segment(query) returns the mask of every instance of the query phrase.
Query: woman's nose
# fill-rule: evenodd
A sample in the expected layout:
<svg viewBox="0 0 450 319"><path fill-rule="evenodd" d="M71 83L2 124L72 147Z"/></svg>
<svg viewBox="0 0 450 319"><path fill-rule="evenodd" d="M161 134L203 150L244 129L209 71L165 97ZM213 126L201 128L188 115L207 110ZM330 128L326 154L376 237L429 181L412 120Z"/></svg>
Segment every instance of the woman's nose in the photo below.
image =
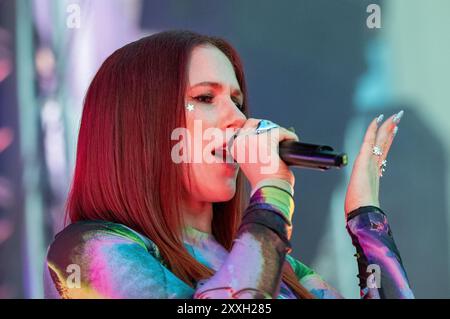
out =
<svg viewBox="0 0 450 319"><path fill-rule="evenodd" d="M246 121L246 117L238 107L233 103L234 107L229 111L227 112L225 120L225 128L229 128L237 130L238 129L242 127Z"/></svg>
<svg viewBox="0 0 450 319"><path fill-rule="evenodd" d="M241 110L235 103L231 98L225 98L224 102L222 106L223 113L221 114L222 120L222 127L226 128L230 128L237 129L242 127L246 121L246 117Z"/></svg>

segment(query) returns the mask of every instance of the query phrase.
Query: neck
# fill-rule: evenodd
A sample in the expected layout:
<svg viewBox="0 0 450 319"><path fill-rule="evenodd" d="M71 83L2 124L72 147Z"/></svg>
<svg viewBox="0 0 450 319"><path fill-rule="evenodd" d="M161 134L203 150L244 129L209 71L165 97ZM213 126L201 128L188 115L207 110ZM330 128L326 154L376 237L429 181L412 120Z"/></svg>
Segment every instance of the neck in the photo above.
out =
<svg viewBox="0 0 450 319"><path fill-rule="evenodd" d="M187 225L203 232L211 234L211 227L213 214L212 203L210 202L201 202L189 200L184 203L183 208L183 216L186 227Z"/></svg>

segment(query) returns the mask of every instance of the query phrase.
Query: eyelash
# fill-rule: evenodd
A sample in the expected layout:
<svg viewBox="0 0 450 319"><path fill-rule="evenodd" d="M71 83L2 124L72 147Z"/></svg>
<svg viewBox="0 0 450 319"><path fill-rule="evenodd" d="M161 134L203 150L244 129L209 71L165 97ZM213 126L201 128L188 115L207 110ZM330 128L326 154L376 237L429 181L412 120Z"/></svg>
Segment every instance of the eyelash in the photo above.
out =
<svg viewBox="0 0 450 319"><path fill-rule="evenodd" d="M194 96L194 101L195 100L201 103L205 103L208 104L212 103L212 99L215 97L211 95L200 95L195 97ZM237 107L241 110L243 109L243 105L237 102L238 101L233 101ZM206 98L207 100L208 98L209 102L205 101Z"/></svg>

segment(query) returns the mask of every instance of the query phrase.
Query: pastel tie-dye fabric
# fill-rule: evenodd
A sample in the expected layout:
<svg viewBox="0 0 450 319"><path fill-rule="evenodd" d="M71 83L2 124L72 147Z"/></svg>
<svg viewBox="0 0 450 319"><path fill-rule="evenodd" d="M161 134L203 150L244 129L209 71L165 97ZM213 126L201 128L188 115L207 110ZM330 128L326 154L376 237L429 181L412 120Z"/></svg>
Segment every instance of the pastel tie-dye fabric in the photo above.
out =
<svg viewBox="0 0 450 319"><path fill-rule="evenodd" d="M163 261L155 244L147 237L123 225L104 221L82 221L70 225L57 235L48 250L44 277L46 298L256 298L296 299L295 295L284 282L280 280L282 266L286 260L292 267L302 285L318 298L343 298L340 294L312 270L286 252L286 245L276 234L265 225L249 224L241 228L230 252L221 246L212 234L205 233L191 227L186 227L183 232L184 246L195 259L214 270L215 274L210 278L200 281L194 289L173 274ZM354 213L348 222L347 227L357 250L362 298L413 298L399 254L392 237L386 217L379 209L366 207ZM249 207L281 213L287 218L291 218L293 210L293 201L282 190L265 188L264 192L253 195ZM380 283L370 279L377 275L367 272L369 265L378 265L381 276Z"/></svg>

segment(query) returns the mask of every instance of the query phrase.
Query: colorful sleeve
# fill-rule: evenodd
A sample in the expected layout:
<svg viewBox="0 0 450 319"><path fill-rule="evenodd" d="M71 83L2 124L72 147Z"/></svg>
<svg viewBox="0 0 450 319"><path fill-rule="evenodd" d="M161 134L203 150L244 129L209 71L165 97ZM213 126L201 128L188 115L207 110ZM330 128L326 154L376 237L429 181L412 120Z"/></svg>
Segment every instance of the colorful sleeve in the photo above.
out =
<svg viewBox="0 0 450 319"><path fill-rule="evenodd" d="M352 242L356 249L356 254L358 265L360 285L360 293L362 299L393 299L414 298L402 261L385 214L380 208L373 206L364 206L355 210L348 215L347 222L347 229L352 239Z"/></svg>
<svg viewBox="0 0 450 319"><path fill-rule="evenodd" d="M163 299L172 298L191 298L195 290L173 274L150 250L150 246L136 234L117 224L98 222L82 222L70 225L59 234L48 250L44 278L46 298L62 298L66 299L79 298L85 299L96 298L121 298Z"/></svg>
<svg viewBox="0 0 450 319"><path fill-rule="evenodd" d="M286 255L291 249L290 243L291 229L291 220L294 208L294 202L291 194L286 190L273 186L265 186L256 190L251 197L249 205L244 213L242 222L231 250L221 267L212 277L207 280L199 282L193 298L204 299L224 299L241 298L245 299L262 298L276 298L279 294L282 270Z"/></svg>

